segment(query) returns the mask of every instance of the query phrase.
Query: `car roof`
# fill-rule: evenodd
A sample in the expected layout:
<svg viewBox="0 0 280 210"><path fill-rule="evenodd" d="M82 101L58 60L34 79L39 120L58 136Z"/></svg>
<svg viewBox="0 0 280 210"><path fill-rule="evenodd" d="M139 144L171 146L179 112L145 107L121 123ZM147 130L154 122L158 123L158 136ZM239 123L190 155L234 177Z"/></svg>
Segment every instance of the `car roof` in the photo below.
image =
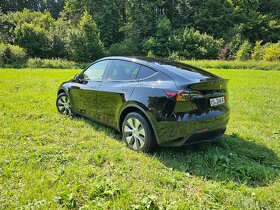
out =
<svg viewBox="0 0 280 210"><path fill-rule="evenodd" d="M106 57L99 60L105 60L109 59L114 60L123 60L137 63L160 71L166 74L176 80L182 80L182 78L185 82L187 79L190 83L202 81L204 80L215 79L219 78L219 77L199 68L183 63L175 61L165 59L148 57L138 57L140 56L134 57L133 57L111 56L113 57Z"/></svg>

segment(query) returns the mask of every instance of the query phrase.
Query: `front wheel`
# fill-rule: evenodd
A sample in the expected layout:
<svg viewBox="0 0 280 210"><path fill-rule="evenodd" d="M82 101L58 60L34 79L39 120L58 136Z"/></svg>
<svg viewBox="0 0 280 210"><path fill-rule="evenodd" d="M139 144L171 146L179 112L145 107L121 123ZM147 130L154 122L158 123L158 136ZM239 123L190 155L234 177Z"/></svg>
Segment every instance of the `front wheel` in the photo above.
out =
<svg viewBox="0 0 280 210"><path fill-rule="evenodd" d="M56 101L56 105L59 112L60 113L64 115L72 115L72 113L70 101L68 95L66 93L63 93L59 94Z"/></svg>
<svg viewBox="0 0 280 210"><path fill-rule="evenodd" d="M155 140L153 131L148 121L140 113L136 112L130 112L125 118L122 125L122 132L123 138L126 143L127 146L133 150L138 151L150 152L156 145L156 141Z"/></svg>

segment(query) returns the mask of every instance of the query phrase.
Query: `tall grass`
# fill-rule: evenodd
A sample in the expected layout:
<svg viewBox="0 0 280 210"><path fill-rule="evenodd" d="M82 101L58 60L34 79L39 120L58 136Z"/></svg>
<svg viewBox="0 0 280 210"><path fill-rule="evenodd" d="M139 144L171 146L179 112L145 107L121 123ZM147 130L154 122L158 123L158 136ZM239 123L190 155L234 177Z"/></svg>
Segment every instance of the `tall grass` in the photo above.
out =
<svg viewBox="0 0 280 210"><path fill-rule="evenodd" d="M274 62L266 61L256 61L252 60L244 61L232 60L228 61L222 60L181 60L181 62L196 66L203 68L207 68L226 69L246 69L265 70L280 70L280 61L272 61Z"/></svg>
<svg viewBox="0 0 280 210"><path fill-rule="evenodd" d="M76 62L63 59L55 58L57 59L48 59L34 58L30 58L27 63L27 67L30 68L52 68L67 69L71 69L84 68L89 64L87 63L78 63Z"/></svg>

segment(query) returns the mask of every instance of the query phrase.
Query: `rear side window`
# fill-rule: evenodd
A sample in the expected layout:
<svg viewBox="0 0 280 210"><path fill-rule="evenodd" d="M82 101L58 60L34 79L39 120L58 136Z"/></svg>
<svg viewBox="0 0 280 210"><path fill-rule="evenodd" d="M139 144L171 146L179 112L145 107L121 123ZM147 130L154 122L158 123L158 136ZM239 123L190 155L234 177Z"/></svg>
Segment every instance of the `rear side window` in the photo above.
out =
<svg viewBox="0 0 280 210"><path fill-rule="evenodd" d="M157 73L156 71L147 67L143 66L142 65L137 76L137 79L144 79L151 76L156 73Z"/></svg>
<svg viewBox="0 0 280 210"><path fill-rule="evenodd" d="M106 80L118 81L119 80L135 80L139 70L140 66L140 65L135 63L126 61L119 60L116 60L112 61L109 67L109 70Z"/></svg>

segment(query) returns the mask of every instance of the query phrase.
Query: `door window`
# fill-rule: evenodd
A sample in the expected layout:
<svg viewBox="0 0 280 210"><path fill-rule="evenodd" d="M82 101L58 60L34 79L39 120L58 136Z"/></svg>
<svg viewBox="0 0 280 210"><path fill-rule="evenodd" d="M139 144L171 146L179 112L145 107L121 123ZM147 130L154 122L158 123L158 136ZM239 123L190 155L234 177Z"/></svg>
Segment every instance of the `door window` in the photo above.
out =
<svg viewBox="0 0 280 210"><path fill-rule="evenodd" d="M126 61L118 60L114 60L110 65L108 74L106 80L117 81L123 80L127 80L132 81L130 80L135 80L139 70L140 65L135 63Z"/></svg>
<svg viewBox="0 0 280 210"><path fill-rule="evenodd" d="M105 60L96 63L89 67L83 74L83 78L87 80L97 81L101 81L106 68L109 62L109 60Z"/></svg>
<svg viewBox="0 0 280 210"><path fill-rule="evenodd" d="M157 73L158 72L150 68L143 66L142 65L137 76L137 79L144 79L149 77Z"/></svg>

